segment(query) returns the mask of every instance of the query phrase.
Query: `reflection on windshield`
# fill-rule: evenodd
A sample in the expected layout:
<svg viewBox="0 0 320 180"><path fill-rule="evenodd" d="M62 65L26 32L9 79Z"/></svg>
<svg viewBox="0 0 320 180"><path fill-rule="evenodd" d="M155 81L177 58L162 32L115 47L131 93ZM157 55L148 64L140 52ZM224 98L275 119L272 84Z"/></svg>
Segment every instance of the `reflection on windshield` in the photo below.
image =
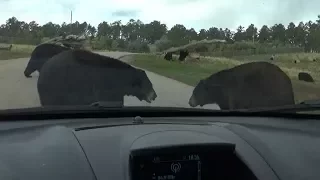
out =
<svg viewBox="0 0 320 180"><path fill-rule="evenodd" d="M155 106L201 108L229 110L263 108L291 105L305 100L320 99L320 88L318 81L320 75L318 69L320 58L319 50L320 44L320 20L303 22L275 22L275 24L245 24L236 28L231 26L227 28L214 27L203 29L196 24L193 29L181 24L171 25L165 24L158 20L147 23L132 19L127 22L121 21L110 22L106 20L94 25L90 22L82 22L64 23L50 22L42 24L36 20L29 22L11 16L0 27L0 59L5 61L0 61L0 103L0 109L33 107L38 106L59 106L90 105L96 102L102 102L127 106Z"/></svg>

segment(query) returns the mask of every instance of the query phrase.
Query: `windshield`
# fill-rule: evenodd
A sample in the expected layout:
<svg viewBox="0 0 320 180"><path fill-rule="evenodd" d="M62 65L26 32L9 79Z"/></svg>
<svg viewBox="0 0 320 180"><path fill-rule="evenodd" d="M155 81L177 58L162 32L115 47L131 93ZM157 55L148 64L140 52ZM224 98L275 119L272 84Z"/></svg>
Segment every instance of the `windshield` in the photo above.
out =
<svg viewBox="0 0 320 180"><path fill-rule="evenodd" d="M177 107L217 109L230 110L285 106L308 100L320 99L319 71L320 59L320 19L317 8L319 4L317 1L285 1L275 0L270 2L247 0L233 1L195 0L175 1L159 0L155 1L139 0L76 1L72 0L58 1L28 1L27 4L20 0L6 0L0 2L2 9L0 13L0 109L14 109L45 106L61 106L90 105L97 102L111 103L111 105Z"/></svg>

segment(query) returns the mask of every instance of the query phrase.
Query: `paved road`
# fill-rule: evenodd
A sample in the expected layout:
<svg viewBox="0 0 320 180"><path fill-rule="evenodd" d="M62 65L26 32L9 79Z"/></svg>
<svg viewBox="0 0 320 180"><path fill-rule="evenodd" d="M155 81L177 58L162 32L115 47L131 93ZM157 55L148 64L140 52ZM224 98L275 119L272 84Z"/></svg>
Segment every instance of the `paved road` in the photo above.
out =
<svg viewBox="0 0 320 180"><path fill-rule="evenodd" d="M21 58L10 60L0 61L0 109L22 108L29 107L33 107L40 106L39 101L36 85L38 74L34 73L32 78L25 78L23 74L24 69L29 59L30 58ZM156 74L151 72L146 71L149 78L153 84L155 90L158 96L156 100L150 104L144 101L140 101L135 97L125 97L125 106L135 106L139 105L144 106L160 106L183 107L189 107L188 102L193 90L193 87L184 84L162 76ZM114 57L119 57L126 54L119 52L108 52L102 54ZM213 105L208 105L203 108L215 109L220 108L215 104Z"/></svg>

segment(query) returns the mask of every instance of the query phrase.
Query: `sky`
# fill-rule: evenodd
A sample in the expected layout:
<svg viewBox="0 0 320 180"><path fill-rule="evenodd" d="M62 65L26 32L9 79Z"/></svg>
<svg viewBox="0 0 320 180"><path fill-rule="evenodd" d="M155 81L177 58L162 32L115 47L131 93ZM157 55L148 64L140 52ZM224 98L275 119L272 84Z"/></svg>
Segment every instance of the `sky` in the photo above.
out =
<svg viewBox="0 0 320 180"><path fill-rule="evenodd" d="M143 23L148 23L154 20L158 20L166 24L170 28L176 24L182 24L189 28L193 28L198 31L203 28L207 29L211 27L226 28L234 30L240 25L246 27L253 23L259 28L263 25L273 25L276 23L282 23L286 25L290 22L310 21L309 20L315 21L320 13L318 9L320 5L320 0L0 0L0 24L4 24L7 19L14 16L19 20L29 22L34 20L42 25L50 21L55 23L70 22L70 11L73 10L73 21L77 21L81 22L85 21L96 27L101 21L111 22L122 19L122 23L127 23L129 19L140 19Z"/></svg>

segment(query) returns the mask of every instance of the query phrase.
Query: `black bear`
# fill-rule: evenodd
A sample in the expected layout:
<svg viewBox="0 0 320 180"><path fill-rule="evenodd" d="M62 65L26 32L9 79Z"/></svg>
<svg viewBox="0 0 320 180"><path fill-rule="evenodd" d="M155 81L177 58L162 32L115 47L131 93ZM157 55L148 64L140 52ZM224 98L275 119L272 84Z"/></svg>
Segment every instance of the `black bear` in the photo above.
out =
<svg viewBox="0 0 320 180"><path fill-rule="evenodd" d="M180 50L180 52L178 53L180 53L179 57L179 61L184 61L189 54L190 53L186 50Z"/></svg>
<svg viewBox="0 0 320 180"><path fill-rule="evenodd" d="M133 67L117 59L100 55L95 53L84 50L69 50L58 54L47 61L42 68L38 79L37 86L40 102L42 106L61 105L88 105L97 102L123 103L123 99L125 95L130 95L135 96L140 100L144 100L150 103L157 97L152 84L144 71Z"/></svg>
<svg viewBox="0 0 320 180"><path fill-rule="evenodd" d="M304 72L300 72L298 75L298 79L301 81L312 82L314 82L314 80L312 76L308 73Z"/></svg>
<svg viewBox="0 0 320 180"><path fill-rule="evenodd" d="M294 95L291 81L289 77L277 66L267 62L253 62L240 65L230 69L220 71L203 80L201 80L195 88L192 95L189 100L189 105L193 107L200 105L201 106L208 104L217 103L222 110L242 109L263 108L295 104L294 103Z"/></svg>
<svg viewBox="0 0 320 180"><path fill-rule="evenodd" d="M25 69L24 74L27 78L31 77L31 74L36 71L40 72L41 69L43 65L47 60L55 55L67 50L69 50L69 48L53 44L41 44L36 47L31 54L31 57Z"/></svg>

